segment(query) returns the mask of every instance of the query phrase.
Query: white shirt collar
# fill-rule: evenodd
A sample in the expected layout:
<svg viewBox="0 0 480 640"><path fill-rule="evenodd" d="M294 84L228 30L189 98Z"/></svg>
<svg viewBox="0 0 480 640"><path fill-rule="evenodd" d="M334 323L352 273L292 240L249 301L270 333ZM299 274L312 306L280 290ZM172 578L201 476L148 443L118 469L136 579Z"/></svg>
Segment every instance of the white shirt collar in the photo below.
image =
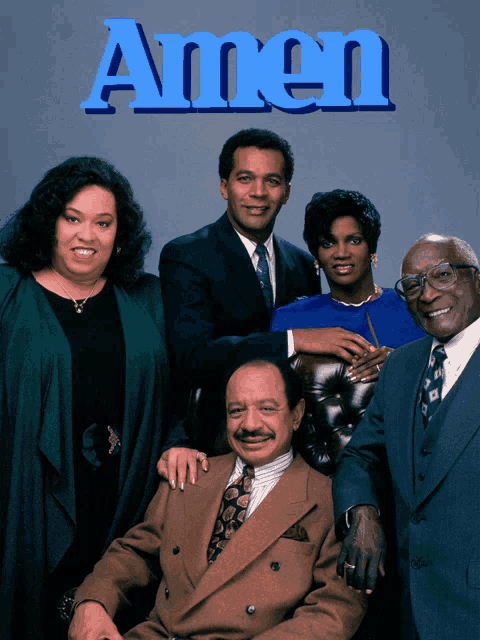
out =
<svg viewBox="0 0 480 640"><path fill-rule="evenodd" d="M256 243L241 234L235 229L234 229L237 234L247 250L251 260L253 255L254 254L258 243ZM273 250L274 252L273 243L273 231L264 244L266 248L268 254L268 258L271 260L273 256Z"/></svg>
<svg viewBox="0 0 480 640"><path fill-rule="evenodd" d="M463 330L454 336L446 343L442 343L435 338L433 339L431 353L436 346L443 344L448 359L452 364L456 363L461 364L466 363L480 343L480 317Z"/></svg>
<svg viewBox="0 0 480 640"><path fill-rule="evenodd" d="M291 447L288 452L278 457L273 461L261 466L255 467L255 479L256 483L260 482L268 476L269 482L273 476L281 476L285 470L291 463L293 459L293 451ZM237 476L243 474L243 469L246 463L239 457L237 455L234 472Z"/></svg>

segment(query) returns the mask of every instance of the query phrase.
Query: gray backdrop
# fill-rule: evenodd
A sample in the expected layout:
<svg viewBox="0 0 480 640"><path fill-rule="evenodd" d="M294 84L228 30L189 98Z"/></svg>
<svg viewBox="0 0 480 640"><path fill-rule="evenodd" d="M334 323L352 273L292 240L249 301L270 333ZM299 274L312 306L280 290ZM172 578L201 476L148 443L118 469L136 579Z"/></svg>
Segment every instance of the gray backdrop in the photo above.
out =
<svg viewBox="0 0 480 640"><path fill-rule="evenodd" d="M272 0L235 2L228 0L158 2L154 0L67 0L57 3L18 0L2 11L0 44L2 183L1 223L24 203L43 172L71 155L98 155L111 161L130 181L145 213L154 241L147 259L147 270L156 274L159 251L168 240L215 220L225 209L218 187L217 158L223 143L234 131L251 126L271 128L290 141L297 161L290 200L279 215L276 231L301 247L304 207L315 191L342 188L359 190L372 200L382 215L383 229L379 247L378 284L393 285L404 252L420 234L431 230L465 237L478 253L478 203L479 131L477 112L479 56L476 3L470 1L390 0ZM392 112L362 112L289 114L273 109L271 113L245 114L134 114L126 103L134 98L133 92L114 92L110 101L118 111L113 115L87 115L78 105L89 96L109 32L102 22L108 18L132 18L141 23L156 62L159 55L153 33L176 33L186 36L196 31L209 31L220 37L233 30L247 31L264 42L281 31L295 28L315 37L317 31L373 30L385 39L390 49L390 98L398 108Z"/></svg>

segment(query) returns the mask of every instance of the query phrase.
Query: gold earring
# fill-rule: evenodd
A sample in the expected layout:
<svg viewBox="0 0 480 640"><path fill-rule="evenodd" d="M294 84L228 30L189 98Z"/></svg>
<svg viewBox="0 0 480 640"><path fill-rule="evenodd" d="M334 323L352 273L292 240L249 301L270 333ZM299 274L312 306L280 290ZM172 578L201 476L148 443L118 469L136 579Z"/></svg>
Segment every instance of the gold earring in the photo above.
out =
<svg viewBox="0 0 480 640"><path fill-rule="evenodd" d="M372 253L370 257L374 268L377 268L378 261L378 257L376 253Z"/></svg>
<svg viewBox="0 0 480 640"><path fill-rule="evenodd" d="M315 260L314 263L315 268L316 272L316 275L319 276L320 274L320 268L319 264L317 260Z"/></svg>
<svg viewBox="0 0 480 640"><path fill-rule="evenodd" d="M119 246L117 246L116 251L117 255L121 253L121 247Z"/></svg>

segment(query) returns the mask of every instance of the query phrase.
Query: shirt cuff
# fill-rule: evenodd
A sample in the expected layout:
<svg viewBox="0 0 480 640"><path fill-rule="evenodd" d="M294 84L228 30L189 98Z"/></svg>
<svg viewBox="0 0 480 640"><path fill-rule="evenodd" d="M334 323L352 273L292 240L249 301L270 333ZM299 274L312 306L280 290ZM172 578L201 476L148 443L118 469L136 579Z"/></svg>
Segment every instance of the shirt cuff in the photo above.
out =
<svg viewBox="0 0 480 640"><path fill-rule="evenodd" d="M287 330L287 348L288 358L293 357L291 356L296 355L296 352L294 348L294 342L293 331L294 330L291 329Z"/></svg>

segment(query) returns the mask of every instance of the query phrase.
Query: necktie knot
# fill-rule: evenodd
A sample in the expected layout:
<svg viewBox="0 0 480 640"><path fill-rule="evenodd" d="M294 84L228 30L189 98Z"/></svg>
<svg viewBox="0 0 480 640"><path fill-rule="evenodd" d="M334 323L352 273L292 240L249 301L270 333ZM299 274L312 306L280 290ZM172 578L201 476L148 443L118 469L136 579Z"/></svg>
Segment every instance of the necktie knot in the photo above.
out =
<svg viewBox="0 0 480 640"><path fill-rule="evenodd" d="M255 250L260 259L261 258L266 258L268 254L266 247L264 244L260 243L259 245L258 243Z"/></svg>
<svg viewBox="0 0 480 640"><path fill-rule="evenodd" d="M437 345L434 349L430 357L434 359L434 362L430 362L431 366L435 366L435 362L438 366L443 366L443 363L447 357L444 346L442 345Z"/></svg>

